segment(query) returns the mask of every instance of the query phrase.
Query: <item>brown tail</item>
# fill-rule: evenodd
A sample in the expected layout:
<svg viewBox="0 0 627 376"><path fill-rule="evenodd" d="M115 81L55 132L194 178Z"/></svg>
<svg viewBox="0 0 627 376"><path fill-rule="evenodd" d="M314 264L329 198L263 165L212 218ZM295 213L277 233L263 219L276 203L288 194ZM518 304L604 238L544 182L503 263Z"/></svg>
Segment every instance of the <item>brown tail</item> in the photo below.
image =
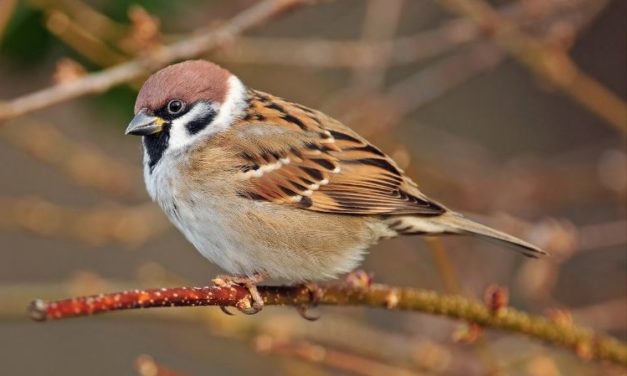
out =
<svg viewBox="0 0 627 376"><path fill-rule="evenodd" d="M498 242L506 245L520 252L526 256L536 258L542 255L547 255L547 252L527 242L513 236L478 223L466 218L459 214L452 212L448 212L444 214L436 217L402 217L401 219L403 228L397 229L398 233L407 234L467 234Z"/></svg>

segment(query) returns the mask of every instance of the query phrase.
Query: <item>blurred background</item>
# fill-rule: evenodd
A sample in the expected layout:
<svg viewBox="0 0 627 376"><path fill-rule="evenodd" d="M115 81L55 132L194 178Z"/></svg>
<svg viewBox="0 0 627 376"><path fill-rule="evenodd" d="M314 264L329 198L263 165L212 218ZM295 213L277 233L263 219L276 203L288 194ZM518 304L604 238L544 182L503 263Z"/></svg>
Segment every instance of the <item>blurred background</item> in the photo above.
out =
<svg viewBox="0 0 627 376"><path fill-rule="evenodd" d="M627 87L627 2L620 0L445 0L336 0L283 13L204 57L231 70L250 86L322 110L350 125L391 155L430 196L491 225L525 238L551 252L553 257L532 261L500 247L463 237L429 241L416 237L385 241L372 249L363 266L379 283L426 288L481 299L489 285L507 288L511 306L575 323L627 339L627 159L624 134ZM215 307L167 309L119 313L41 324L30 321L24 309L33 298L57 298L129 288L206 284L221 270L207 261L172 227L144 191L141 169L141 146L136 138L123 136L142 79L17 117L2 115L3 102L51 85L64 85L87 74L148 54L200 31L223 26L235 15L257 3L251 0L192 1L0 0L0 297L0 375L224 375L620 375L625 371L609 365L595 363L520 335L489 330L479 333L471 325L423 314L340 307L317 309L323 318L313 323L302 320L292 308L268 307L257 316L226 316ZM465 4L489 4L496 16L492 25L458 10ZM501 27L513 27L516 35L499 36Z"/></svg>

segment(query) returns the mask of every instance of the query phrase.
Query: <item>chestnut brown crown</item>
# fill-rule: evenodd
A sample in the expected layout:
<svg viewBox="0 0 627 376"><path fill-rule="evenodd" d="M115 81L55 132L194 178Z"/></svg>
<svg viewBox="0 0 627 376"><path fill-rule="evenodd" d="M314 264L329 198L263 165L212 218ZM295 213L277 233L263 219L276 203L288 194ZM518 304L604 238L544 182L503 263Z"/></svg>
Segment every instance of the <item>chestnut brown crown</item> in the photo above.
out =
<svg viewBox="0 0 627 376"><path fill-rule="evenodd" d="M143 85L137 97L134 109L135 114L142 109L147 109L151 111L155 111L163 107L169 100L178 99L188 103L193 103L201 100L222 103L226 96L228 89L228 79L231 73L217 65L203 60L191 60L168 66L151 75Z"/></svg>

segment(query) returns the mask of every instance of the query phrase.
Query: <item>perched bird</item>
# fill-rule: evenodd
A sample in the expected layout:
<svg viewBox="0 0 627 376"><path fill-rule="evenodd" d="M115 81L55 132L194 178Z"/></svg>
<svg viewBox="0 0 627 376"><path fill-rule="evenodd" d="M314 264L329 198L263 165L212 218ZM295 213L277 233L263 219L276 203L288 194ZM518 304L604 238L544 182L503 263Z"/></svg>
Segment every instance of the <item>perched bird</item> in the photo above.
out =
<svg viewBox="0 0 627 376"><path fill-rule="evenodd" d="M139 92L135 105L135 116L126 129L126 134L143 136L145 183L151 198L158 203L172 222L204 256L234 276L230 281L243 284L250 289L257 311L263 304L254 286L266 277L305 282L332 279L357 267L369 247L380 240L405 235L468 234L496 240L513 246L529 257L544 254L542 250L520 239L469 220L424 195L390 157L345 125L321 112L245 86L234 74L208 61L193 60L168 66L150 76Z"/></svg>

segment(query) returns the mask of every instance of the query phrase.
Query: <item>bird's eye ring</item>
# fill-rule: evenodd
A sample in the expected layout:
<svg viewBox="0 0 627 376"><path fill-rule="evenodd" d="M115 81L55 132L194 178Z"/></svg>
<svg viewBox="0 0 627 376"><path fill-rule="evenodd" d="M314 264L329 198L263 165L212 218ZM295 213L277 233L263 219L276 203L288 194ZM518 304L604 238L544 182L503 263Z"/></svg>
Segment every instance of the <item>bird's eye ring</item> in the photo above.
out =
<svg viewBox="0 0 627 376"><path fill-rule="evenodd" d="M184 110L185 106L184 102L180 100L176 99L170 101L167 105L167 109L170 114L174 115L178 114Z"/></svg>

